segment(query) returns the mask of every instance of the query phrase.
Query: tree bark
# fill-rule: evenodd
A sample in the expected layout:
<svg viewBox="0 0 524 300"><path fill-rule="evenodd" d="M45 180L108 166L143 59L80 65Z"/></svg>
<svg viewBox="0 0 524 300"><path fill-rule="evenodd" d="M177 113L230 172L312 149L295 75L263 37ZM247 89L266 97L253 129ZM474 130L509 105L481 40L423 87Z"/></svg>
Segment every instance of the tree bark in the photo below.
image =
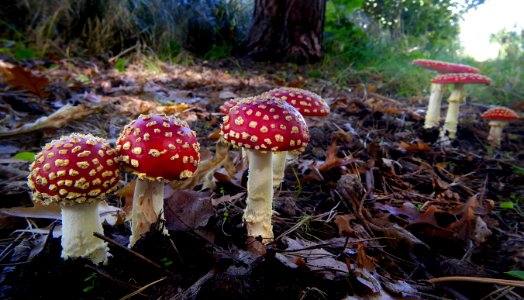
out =
<svg viewBox="0 0 524 300"><path fill-rule="evenodd" d="M325 4L325 0L256 0L254 14L253 22L245 49L248 56L258 60L285 61L294 61L298 63L308 63L318 61L322 56L322 46L324 26Z"/></svg>

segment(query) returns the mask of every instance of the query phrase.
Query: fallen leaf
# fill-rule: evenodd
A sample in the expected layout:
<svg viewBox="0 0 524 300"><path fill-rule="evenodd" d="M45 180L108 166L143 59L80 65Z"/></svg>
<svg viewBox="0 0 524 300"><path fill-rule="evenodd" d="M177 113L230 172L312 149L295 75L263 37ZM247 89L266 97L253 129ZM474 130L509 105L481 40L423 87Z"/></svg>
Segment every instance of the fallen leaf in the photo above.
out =
<svg viewBox="0 0 524 300"><path fill-rule="evenodd" d="M44 90L49 86L49 80L44 77L35 76L31 71L25 68L15 65L5 63L0 60L0 73L4 79L7 84L12 86L16 88L24 89L36 95L41 99L46 99L50 94Z"/></svg>
<svg viewBox="0 0 524 300"><path fill-rule="evenodd" d="M230 202L235 202L235 201L244 197L246 193L245 192L241 192L234 195L225 195L219 198L213 199L212 200L212 205L215 206L219 205L223 203Z"/></svg>
<svg viewBox="0 0 524 300"><path fill-rule="evenodd" d="M224 90L219 93L219 98L222 99L228 99L237 98L238 96L238 95L228 90Z"/></svg>
<svg viewBox="0 0 524 300"><path fill-rule="evenodd" d="M22 134L42 129L51 128L58 128L62 127L71 122L75 120L80 119L96 111L96 109L88 107L84 105L80 105L74 106L68 104L64 106L50 115L46 117L42 117L31 123L26 124L18 128L7 131L0 131L0 137L10 136L20 134Z"/></svg>
<svg viewBox="0 0 524 300"><path fill-rule="evenodd" d="M51 204L46 206L37 202L31 207L16 207L0 209L0 212L11 216L27 218L46 219L61 220L61 211L59 206L55 204ZM112 226L116 224L123 224L123 216L122 209L109 205L105 201L101 201L98 207L98 211L101 218L101 221Z"/></svg>
<svg viewBox="0 0 524 300"><path fill-rule="evenodd" d="M400 143L400 147L407 151L412 152L426 152L431 151L431 150L430 146L426 143L420 140L416 140L416 141L417 142L410 144L403 142Z"/></svg>
<svg viewBox="0 0 524 300"><path fill-rule="evenodd" d="M287 245L286 252L276 254L275 257L285 265L291 268L297 268L304 266L322 275L325 279L332 280L336 278L342 278L347 276L348 269L345 263L337 260L335 255L327 251L313 242L299 239L293 239L288 237L284 237L283 240Z"/></svg>
<svg viewBox="0 0 524 300"><path fill-rule="evenodd" d="M485 213L484 209L480 206L478 195L472 195L460 210L461 215L460 219L450 224L449 229L454 231L459 239L463 241L473 240L478 244L476 245L483 243L492 233L487 226L487 224L483 221L481 217L476 215L476 212Z"/></svg>
<svg viewBox="0 0 524 300"><path fill-rule="evenodd" d="M211 202L211 191L199 192L187 190L175 190L169 197L164 200L165 215L167 227L168 229L176 231L185 231L194 230L205 226L213 215L214 217L215 211Z"/></svg>
<svg viewBox="0 0 524 300"><path fill-rule="evenodd" d="M351 226L350 222L356 219L355 215L349 214L345 214L347 215L339 215L335 216L334 222L337 226L339 229L339 235L342 236L353 236L353 230Z"/></svg>

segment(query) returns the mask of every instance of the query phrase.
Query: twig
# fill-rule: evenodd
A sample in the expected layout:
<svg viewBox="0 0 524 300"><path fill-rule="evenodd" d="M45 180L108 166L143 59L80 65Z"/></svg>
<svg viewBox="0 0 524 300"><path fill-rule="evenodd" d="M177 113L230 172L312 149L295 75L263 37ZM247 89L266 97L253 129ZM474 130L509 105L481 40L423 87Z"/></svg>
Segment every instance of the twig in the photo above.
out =
<svg viewBox="0 0 524 300"><path fill-rule="evenodd" d="M88 264L85 264L84 267L89 269L110 280L114 282L123 287L130 289L136 289L140 287L133 285L132 285L115 278L103 270L100 269L96 267L92 266ZM141 293L139 294L146 297L149 295Z"/></svg>
<svg viewBox="0 0 524 300"><path fill-rule="evenodd" d="M93 234L94 236L103 240L133 255L154 267L163 271L171 275L173 275L173 273L163 267L137 252L128 248L109 238L99 233L95 232Z"/></svg>
<svg viewBox="0 0 524 300"><path fill-rule="evenodd" d="M477 277L455 276L449 276L443 277L434 278L427 280L431 283L437 283L451 281L461 281L481 283L499 284L501 285L517 287L524 287L524 281L510 280L491 278Z"/></svg>
<svg viewBox="0 0 524 300"><path fill-rule="evenodd" d="M137 48L138 44L138 43L134 45L133 46L126 49L121 52L115 56L109 59L108 62L111 63L112 63L117 60L121 57L127 54L132 51L136 48Z"/></svg>
<svg viewBox="0 0 524 300"><path fill-rule="evenodd" d="M165 276L142 287L127 295L119 299L121 300L125 300L130 298L138 294L139 294L146 289L168 278Z"/></svg>
<svg viewBox="0 0 524 300"><path fill-rule="evenodd" d="M378 98L380 100L386 101L395 104L400 105L400 103L399 101L382 95L375 93L369 93L368 95L372 97Z"/></svg>
<svg viewBox="0 0 524 300"><path fill-rule="evenodd" d="M185 291L177 293L174 297L173 300L177 300L192 299L195 297L201 288L203 284L204 284L211 278L215 275L215 273L214 269L211 269L211 270L200 278L187 289Z"/></svg>

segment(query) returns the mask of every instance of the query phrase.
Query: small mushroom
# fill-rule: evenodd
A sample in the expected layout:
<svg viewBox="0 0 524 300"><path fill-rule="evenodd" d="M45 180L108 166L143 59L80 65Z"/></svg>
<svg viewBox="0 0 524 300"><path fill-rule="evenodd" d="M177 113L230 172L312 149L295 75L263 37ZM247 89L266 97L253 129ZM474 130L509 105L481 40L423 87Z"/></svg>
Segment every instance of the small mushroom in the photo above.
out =
<svg viewBox="0 0 524 300"><path fill-rule="evenodd" d="M195 132L190 129L185 121L164 115L142 115L125 126L117 142L117 149L123 166L138 177L134 192L131 222L131 233L129 247L133 246L145 233L149 232L151 225L159 220L163 220L164 183L174 180L182 180L193 176L200 161L199 146ZM167 234L166 229L162 233Z"/></svg>
<svg viewBox="0 0 524 300"><path fill-rule="evenodd" d="M441 100L445 85L438 83L431 83L431 92L428 104L428 108L426 114L424 128L428 129L439 126L440 114ZM454 73L479 73L478 69L467 65L451 63L441 61L425 59L416 59L411 64L435 71L441 74Z"/></svg>
<svg viewBox="0 0 524 300"><path fill-rule="evenodd" d="M301 114L291 105L279 99L273 98L266 95L263 95L244 99L231 109L224 119L221 130L224 140L235 147L244 147L248 153L249 163L249 172L247 186L247 202L243 218L247 227L248 236L255 237L261 237L264 243L272 242L273 236L271 221L272 214L273 182L272 157L273 152L298 150L303 151L309 141L308 128Z"/></svg>
<svg viewBox="0 0 524 300"><path fill-rule="evenodd" d="M35 161L31 164L28 179L28 184L32 192L33 200L46 205L53 203L59 204L61 208L62 228L62 251L61 256L65 259L82 257L88 259L97 264L107 261L108 252L107 243L93 236L94 232L103 234L103 229L98 210L98 203L117 188L119 175L117 155L106 140L95 136L74 133L52 141L44 146L43 150L35 156Z"/></svg>
<svg viewBox="0 0 524 300"><path fill-rule="evenodd" d="M481 118L489 120L490 131L489 132L488 140L493 147L498 148L500 147L502 138L502 133L503 129L509 122L519 120L520 118L518 114L514 111L508 108L498 106L500 107L494 107L489 109L482 114Z"/></svg>
<svg viewBox="0 0 524 300"><path fill-rule="evenodd" d="M303 117L325 117L329 115L330 109L326 102L317 94L303 89L286 87L279 87L271 90L267 92L268 95L285 101L293 106L301 113ZM286 163L287 151L282 151L273 154L273 185L276 189L281 184L284 178Z"/></svg>
<svg viewBox="0 0 524 300"><path fill-rule="evenodd" d="M432 80L432 83L447 84L453 84L453 90L448 100L448 109L443 129L441 132L441 140L443 141L448 139L451 140L455 139L457 130L459 111L459 106L466 96L464 89L464 84L490 84L491 80L487 77L479 74L469 73L452 73L448 74L443 74L436 77Z"/></svg>

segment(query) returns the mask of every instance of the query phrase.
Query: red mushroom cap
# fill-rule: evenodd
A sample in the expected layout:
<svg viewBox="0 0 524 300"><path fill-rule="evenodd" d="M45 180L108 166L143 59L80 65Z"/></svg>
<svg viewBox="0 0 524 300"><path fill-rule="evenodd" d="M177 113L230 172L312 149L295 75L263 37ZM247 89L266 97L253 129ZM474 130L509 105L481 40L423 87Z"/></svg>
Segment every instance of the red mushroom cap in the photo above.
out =
<svg viewBox="0 0 524 300"><path fill-rule="evenodd" d="M483 119L498 120L504 120L509 121L516 120L520 119L520 116L514 111L508 108L504 107L493 107L484 112L481 116Z"/></svg>
<svg viewBox="0 0 524 300"><path fill-rule="evenodd" d="M425 59L415 59L412 64L432 70L436 71L441 74L446 73L479 73L479 69L473 67L468 65L451 63L441 61Z"/></svg>
<svg viewBox="0 0 524 300"><path fill-rule="evenodd" d="M227 101L221 106L220 107L220 112L226 114L228 114L229 110L233 107L238 104L238 102L243 98L235 98Z"/></svg>
<svg viewBox="0 0 524 300"><path fill-rule="evenodd" d="M282 87L274 89L267 92L271 97L275 97L283 100L295 107L303 116L308 117L321 116L325 116L329 115L330 111L329 107L325 101L317 94L303 89L286 87Z"/></svg>
<svg viewBox="0 0 524 300"><path fill-rule="evenodd" d="M479 74L469 73L451 73L447 74L443 74L436 77L432 79L431 83L443 83L447 84L458 83L481 84L490 84L491 82L490 78Z"/></svg>
<svg viewBox="0 0 524 300"><path fill-rule="evenodd" d="M244 147L248 149L279 151L291 151L296 150L303 151L309 141L309 135L307 126L301 114L292 106L282 100L264 95L244 99L237 105L231 109L224 119L221 130L224 139L236 147Z"/></svg>
<svg viewBox="0 0 524 300"><path fill-rule="evenodd" d="M125 126L117 142L117 149L119 152L122 163L125 167L141 179L165 181L179 180L191 177L197 168L200 160L199 150L200 146L197 140L195 132L190 129L185 121L164 115L142 115Z"/></svg>
<svg viewBox="0 0 524 300"><path fill-rule="evenodd" d="M31 164L28 179L28 184L33 194L33 199L46 205L55 202L61 205L71 205L102 200L106 195L116 189L119 177L118 162L116 151L112 149L106 140L89 134L87 135L74 133L52 141L44 146L43 150L35 156L35 161Z"/></svg>

